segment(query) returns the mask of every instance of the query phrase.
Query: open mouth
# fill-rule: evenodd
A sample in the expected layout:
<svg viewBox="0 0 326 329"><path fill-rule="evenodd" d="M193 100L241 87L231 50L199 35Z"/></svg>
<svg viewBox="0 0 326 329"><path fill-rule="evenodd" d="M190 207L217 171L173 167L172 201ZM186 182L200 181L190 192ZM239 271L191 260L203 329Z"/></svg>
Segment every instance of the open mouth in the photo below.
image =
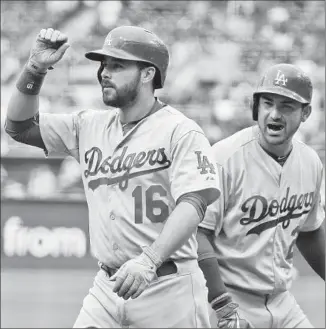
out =
<svg viewBox="0 0 326 329"><path fill-rule="evenodd" d="M275 132L280 131L284 129L284 126L281 124L273 123L275 124L267 124L267 128L270 130Z"/></svg>

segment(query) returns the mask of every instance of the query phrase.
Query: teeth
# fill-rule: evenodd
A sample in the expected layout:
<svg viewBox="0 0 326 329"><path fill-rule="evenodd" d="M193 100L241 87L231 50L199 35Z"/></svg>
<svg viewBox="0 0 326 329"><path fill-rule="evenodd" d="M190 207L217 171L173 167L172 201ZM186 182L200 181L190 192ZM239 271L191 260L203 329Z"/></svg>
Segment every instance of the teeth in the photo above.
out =
<svg viewBox="0 0 326 329"><path fill-rule="evenodd" d="M269 124L267 125L269 129L279 131L283 129L283 126L279 125L271 124Z"/></svg>

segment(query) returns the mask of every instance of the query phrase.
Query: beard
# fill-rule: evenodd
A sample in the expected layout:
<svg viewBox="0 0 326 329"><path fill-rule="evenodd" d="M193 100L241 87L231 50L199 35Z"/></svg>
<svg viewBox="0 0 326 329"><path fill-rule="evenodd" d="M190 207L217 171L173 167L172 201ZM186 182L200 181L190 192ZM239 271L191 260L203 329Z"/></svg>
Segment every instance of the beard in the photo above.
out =
<svg viewBox="0 0 326 329"><path fill-rule="evenodd" d="M119 88L115 87L110 84L110 88L106 89L104 88L102 83L102 93L103 101L105 105L117 108L123 108L133 103L137 97L140 89L140 85L141 75L139 71L136 77L130 82ZM105 81L104 84L105 87Z"/></svg>

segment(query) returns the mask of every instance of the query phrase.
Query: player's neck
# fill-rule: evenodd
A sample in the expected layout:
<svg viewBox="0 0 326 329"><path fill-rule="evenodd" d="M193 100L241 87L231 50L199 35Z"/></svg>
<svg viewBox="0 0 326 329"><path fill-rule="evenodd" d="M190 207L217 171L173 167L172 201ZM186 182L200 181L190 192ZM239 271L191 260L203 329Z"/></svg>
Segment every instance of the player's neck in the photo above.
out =
<svg viewBox="0 0 326 329"><path fill-rule="evenodd" d="M291 152L292 148L292 144L284 148L280 148L274 145L266 147L265 145L261 145L261 146L265 151L271 155L272 155L279 158L284 157L285 157Z"/></svg>
<svg viewBox="0 0 326 329"><path fill-rule="evenodd" d="M146 97L142 97L140 94L139 96L134 103L130 105L120 109L120 120L122 124L124 124L140 120L141 119L147 115L152 109L156 101L154 95L151 96L153 97L148 97L148 94Z"/></svg>
<svg viewBox="0 0 326 329"><path fill-rule="evenodd" d="M260 136L259 141L260 146L264 149L267 153L279 158L284 157L285 157L291 152L293 145L291 140L286 143L279 145L275 145L268 143L265 139Z"/></svg>

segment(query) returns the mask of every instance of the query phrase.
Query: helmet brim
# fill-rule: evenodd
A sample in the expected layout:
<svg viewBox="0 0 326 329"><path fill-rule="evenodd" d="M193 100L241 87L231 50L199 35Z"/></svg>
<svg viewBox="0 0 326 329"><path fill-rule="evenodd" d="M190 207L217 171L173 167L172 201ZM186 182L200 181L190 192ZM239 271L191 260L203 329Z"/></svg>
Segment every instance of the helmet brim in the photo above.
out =
<svg viewBox="0 0 326 329"><path fill-rule="evenodd" d="M265 93L268 93L280 95L293 99L303 104L309 104L310 102L306 99L302 97L296 93L284 88L276 86L268 88L268 87L263 88L259 88L255 93L254 91L254 95Z"/></svg>
<svg viewBox="0 0 326 329"><path fill-rule="evenodd" d="M95 61L101 61L106 57L111 57L126 60L135 61L139 61L144 62L144 59L141 58L133 55L124 51L124 50L113 48L107 48L105 49L100 49L88 52L85 55L86 58Z"/></svg>

